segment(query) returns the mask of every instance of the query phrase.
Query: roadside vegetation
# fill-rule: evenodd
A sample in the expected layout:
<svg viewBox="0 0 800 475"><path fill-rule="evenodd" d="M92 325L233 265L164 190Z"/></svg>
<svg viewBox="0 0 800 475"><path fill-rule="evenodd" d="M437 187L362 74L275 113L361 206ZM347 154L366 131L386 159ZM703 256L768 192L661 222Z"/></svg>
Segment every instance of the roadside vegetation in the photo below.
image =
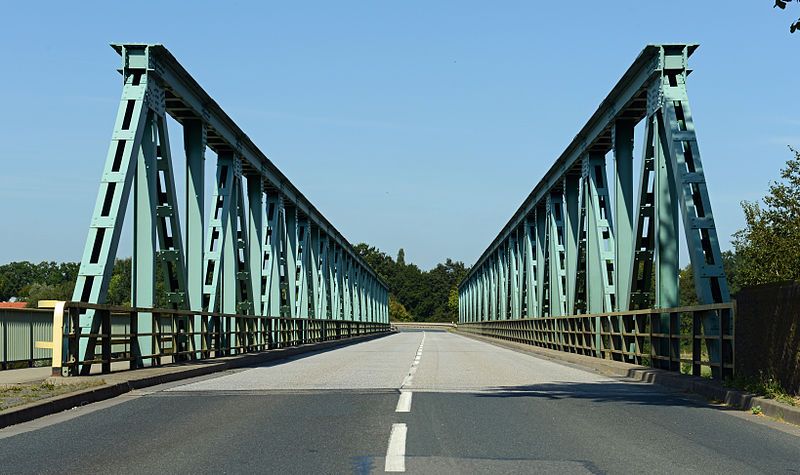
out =
<svg viewBox="0 0 800 475"><path fill-rule="evenodd" d="M53 384L45 382L26 384L0 385L0 411L17 406L92 387L99 386L106 383L102 380L95 379L91 380L67 384Z"/></svg>

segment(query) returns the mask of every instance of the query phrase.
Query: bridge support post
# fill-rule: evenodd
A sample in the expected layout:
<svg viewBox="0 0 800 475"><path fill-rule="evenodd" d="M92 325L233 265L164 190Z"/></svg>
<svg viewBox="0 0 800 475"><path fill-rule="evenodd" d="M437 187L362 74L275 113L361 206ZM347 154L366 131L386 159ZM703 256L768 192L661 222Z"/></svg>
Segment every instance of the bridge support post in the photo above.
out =
<svg viewBox="0 0 800 475"><path fill-rule="evenodd" d="M265 283L262 292L262 314L267 316L274 317L280 316L281 297L280 284L280 245L283 233L281 224L282 210L282 201L276 190L268 190L266 200L266 219L264 235L265 242L262 273L262 278Z"/></svg>
<svg viewBox="0 0 800 475"><path fill-rule="evenodd" d="M617 311L622 311L628 310L630 294L630 285L633 250L633 148L635 122L628 120L618 120L614 123L612 134L614 156L615 186L614 234L616 250L616 261L614 278Z"/></svg>
<svg viewBox="0 0 800 475"><path fill-rule="evenodd" d="M155 274L156 224L155 213L156 203L155 196L157 136L152 112L149 112L144 127L140 151L136 165L136 173L134 181L134 245L132 261L132 288L131 292L132 306L146 308L155 306ZM138 312L137 330L140 334L132 351L135 367L151 366L152 360L144 360L153 353L155 334L154 336L153 314L148 312Z"/></svg>
<svg viewBox="0 0 800 475"><path fill-rule="evenodd" d="M536 207L534 215L534 219L536 228L535 247L535 253L537 305L536 317L540 317L549 316L549 308L546 300L547 298L545 290L545 258L546 222L544 208Z"/></svg>
<svg viewBox="0 0 800 475"><path fill-rule="evenodd" d="M206 129L202 121L198 120L187 120L183 125L186 160L186 241L187 293L191 311L200 311L203 307L203 295L204 227L204 204ZM200 331L203 327L202 316L194 316L189 332L194 333L192 338L194 351L200 350L202 346ZM201 356L195 352L194 357Z"/></svg>
<svg viewBox="0 0 800 475"><path fill-rule="evenodd" d="M580 183L580 176L572 174L564 178L564 234L566 253L566 279L567 287L566 291L567 297L566 313L570 315L575 313L576 283L578 264L578 244L579 236L578 231L579 227L580 205L579 201Z"/></svg>

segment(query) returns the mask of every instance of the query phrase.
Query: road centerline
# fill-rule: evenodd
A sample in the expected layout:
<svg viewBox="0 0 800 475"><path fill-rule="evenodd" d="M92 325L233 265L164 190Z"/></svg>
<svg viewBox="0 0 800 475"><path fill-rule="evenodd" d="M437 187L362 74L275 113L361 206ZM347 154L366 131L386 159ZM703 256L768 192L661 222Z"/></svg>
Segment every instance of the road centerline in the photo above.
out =
<svg viewBox="0 0 800 475"><path fill-rule="evenodd" d="M406 413L410 412L411 408L412 396L414 394L410 391L401 391L396 408L395 412L402 413Z"/></svg>
<svg viewBox="0 0 800 475"><path fill-rule="evenodd" d="M405 472L405 453L406 447L407 425L404 423L396 423L392 425L386 456L384 472Z"/></svg>

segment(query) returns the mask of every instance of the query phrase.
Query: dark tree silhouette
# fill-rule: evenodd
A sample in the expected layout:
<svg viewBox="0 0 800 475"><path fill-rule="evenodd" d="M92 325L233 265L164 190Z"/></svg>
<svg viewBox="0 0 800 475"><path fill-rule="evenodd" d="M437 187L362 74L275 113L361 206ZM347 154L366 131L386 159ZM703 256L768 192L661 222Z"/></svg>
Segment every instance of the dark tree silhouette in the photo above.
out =
<svg viewBox="0 0 800 475"><path fill-rule="evenodd" d="M793 2L800 3L800 0L775 0L775 4L774 4L773 8L777 7L781 9L781 10L785 10L788 4ZM790 25L790 33L794 33L800 29L800 18Z"/></svg>

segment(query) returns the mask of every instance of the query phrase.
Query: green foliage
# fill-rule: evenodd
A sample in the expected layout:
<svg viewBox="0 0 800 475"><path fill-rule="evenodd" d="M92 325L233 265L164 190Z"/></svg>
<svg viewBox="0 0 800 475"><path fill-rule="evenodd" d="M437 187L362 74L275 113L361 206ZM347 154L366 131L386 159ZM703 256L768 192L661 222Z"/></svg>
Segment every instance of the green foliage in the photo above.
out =
<svg viewBox="0 0 800 475"><path fill-rule="evenodd" d="M790 147L795 156L786 162L786 167L781 170L781 181L773 182L769 190L769 194L763 199L764 205L763 209L758 202L742 202L747 227L734 234L734 245L738 259L737 274L738 283L742 286L748 286L771 282L791 280L800 280L800 248L797 244L800 240L800 153Z"/></svg>
<svg viewBox="0 0 800 475"><path fill-rule="evenodd" d="M398 301L394 296L390 294L389 299L389 315L390 321L400 321L404 322L413 321L412 317L403 304Z"/></svg>
<svg viewBox="0 0 800 475"><path fill-rule="evenodd" d="M74 284L77 277L79 265L75 263L69 263L43 262L36 264L26 261L13 262L0 266L0 301L7 301L14 297L26 299L33 283L51 287L53 292L63 292L65 289L59 287L70 280ZM68 288L67 293L71 293L71 288Z"/></svg>
<svg viewBox="0 0 800 475"><path fill-rule="evenodd" d="M404 250L400 248L396 261L385 253L374 247L362 243L355 246L356 250L389 286L390 292L390 307L393 298L397 303L395 310L397 315L406 315L400 311L401 306L410 319L416 321L445 322L458 321L458 284L465 277L468 270L462 262L456 262L449 259L428 271L423 271L412 263L406 263ZM390 308L390 319L394 320L395 316Z"/></svg>
<svg viewBox="0 0 800 475"><path fill-rule="evenodd" d="M769 399L773 399L780 402L795 406L800 404L800 396L793 396L784 389L777 378L770 374L760 372L757 377L747 377L737 376L732 379L728 379L724 382L726 386L738 389Z"/></svg>
<svg viewBox="0 0 800 475"><path fill-rule="evenodd" d="M116 259L113 273L109 283L107 298L108 303L112 305L127 306L131 306L131 290L132 268L132 258Z"/></svg>
<svg viewBox="0 0 800 475"><path fill-rule="evenodd" d="M7 301L14 297L27 302L29 307L35 307L39 300L71 300L80 265L74 262L58 263L45 261L37 264L26 261L10 263L0 266L0 301ZM131 283L131 258L116 260L110 284L107 303L114 305L130 305Z"/></svg>
<svg viewBox="0 0 800 475"><path fill-rule="evenodd" d="M689 264L679 272L679 292L680 304L683 306L699 305L695 288L693 272L691 264ZM738 256L732 251L724 251L722 254L722 263L727 279L729 289L731 294L737 293L741 287L738 273L739 263Z"/></svg>

